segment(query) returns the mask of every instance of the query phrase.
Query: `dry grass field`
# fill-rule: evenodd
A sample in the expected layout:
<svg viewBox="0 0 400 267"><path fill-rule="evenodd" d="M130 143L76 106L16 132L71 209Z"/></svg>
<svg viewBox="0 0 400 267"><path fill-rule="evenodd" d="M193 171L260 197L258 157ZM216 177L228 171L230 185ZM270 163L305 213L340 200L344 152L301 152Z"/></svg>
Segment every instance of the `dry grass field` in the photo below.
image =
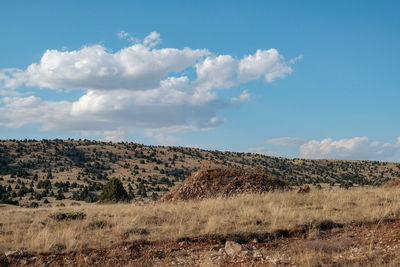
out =
<svg viewBox="0 0 400 267"><path fill-rule="evenodd" d="M212 235L227 236L239 233L248 234L278 233L288 229L288 233L303 230L307 231L309 236L324 228L327 223L327 229L349 225L369 225L394 220L400 215L400 189L396 187L364 187L347 190L338 188L318 190L313 190L307 194L300 194L289 191L242 195L225 199L221 198L169 203L162 202L143 204L112 204L108 205L88 204L73 206L31 209L12 207L1 207L0 228L0 249L2 253L6 251L20 249L37 252L60 252L77 251L89 248L106 248L119 243L140 240L169 242L202 236ZM82 213L86 216L82 219L75 219L58 220L51 218L53 213ZM307 252L295 261L307 261ZM327 255L332 255L332 249L328 247ZM316 251L325 257L324 250ZM308 246L325 246L317 243Z"/></svg>

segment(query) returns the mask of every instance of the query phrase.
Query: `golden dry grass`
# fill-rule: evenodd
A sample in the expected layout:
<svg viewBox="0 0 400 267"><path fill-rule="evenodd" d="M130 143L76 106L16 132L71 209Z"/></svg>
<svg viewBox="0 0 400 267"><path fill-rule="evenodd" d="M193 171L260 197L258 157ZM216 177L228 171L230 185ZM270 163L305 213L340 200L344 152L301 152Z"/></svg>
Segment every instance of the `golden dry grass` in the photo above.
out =
<svg viewBox="0 0 400 267"><path fill-rule="evenodd" d="M399 214L400 208L400 191L398 187L386 188L365 187L348 190L341 189L327 190L314 190L308 194L297 194L292 191L267 193L260 195L242 195L227 199L208 199L200 201L190 201L171 203L129 204L115 204L105 205L89 204L78 206L30 209L22 208L0 208L0 251L23 248L34 251L47 251L55 244L64 244L67 250L72 250L88 247L106 247L113 243L123 241L123 234L130 230L137 229L126 239L173 240L178 238L208 234L227 234L237 232L258 232L273 231L277 229L288 229L313 221L331 220L338 223L363 222L379 220L388 216L395 216ZM82 211L88 216L83 220L58 222L49 218L49 214L59 212ZM88 226L95 221L104 221L108 226L98 229ZM148 235L138 235L138 229L146 229Z"/></svg>

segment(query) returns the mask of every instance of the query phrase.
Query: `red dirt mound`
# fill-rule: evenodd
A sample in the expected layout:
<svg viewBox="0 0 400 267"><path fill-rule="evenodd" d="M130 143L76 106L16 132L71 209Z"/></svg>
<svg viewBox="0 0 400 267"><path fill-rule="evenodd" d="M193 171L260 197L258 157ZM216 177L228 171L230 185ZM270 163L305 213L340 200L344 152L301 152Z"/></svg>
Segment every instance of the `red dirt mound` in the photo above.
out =
<svg viewBox="0 0 400 267"><path fill-rule="evenodd" d="M198 171L191 176L178 188L163 196L162 200L166 201L200 199L213 197L228 196L244 193L260 193L275 190L282 190L288 188L288 186L286 182L276 179L273 175L259 170L249 170L221 168L214 168L212 169L206 169Z"/></svg>

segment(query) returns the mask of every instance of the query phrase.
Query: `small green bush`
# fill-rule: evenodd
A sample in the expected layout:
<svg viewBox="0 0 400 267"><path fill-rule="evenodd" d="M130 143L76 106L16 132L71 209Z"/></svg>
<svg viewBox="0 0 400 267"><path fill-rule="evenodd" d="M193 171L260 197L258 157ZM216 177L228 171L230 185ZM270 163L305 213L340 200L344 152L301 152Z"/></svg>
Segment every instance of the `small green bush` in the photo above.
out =
<svg viewBox="0 0 400 267"><path fill-rule="evenodd" d="M126 191L123 186L122 182L118 179L116 178L112 178L111 180L104 185L103 190L101 193L99 197L99 202L101 203L112 202L116 203L114 202L128 201L129 199L128 195Z"/></svg>
<svg viewBox="0 0 400 267"><path fill-rule="evenodd" d="M56 221L73 220L83 220L86 216L86 214L82 212L56 212L58 213L53 213L49 215L50 218L56 220Z"/></svg>
<svg viewBox="0 0 400 267"><path fill-rule="evenodd" d="M149 235L149 234L148 230L147 230L143 228L133 228L126 230L123 234L123 236L127 237L131 235Z"/></svg>

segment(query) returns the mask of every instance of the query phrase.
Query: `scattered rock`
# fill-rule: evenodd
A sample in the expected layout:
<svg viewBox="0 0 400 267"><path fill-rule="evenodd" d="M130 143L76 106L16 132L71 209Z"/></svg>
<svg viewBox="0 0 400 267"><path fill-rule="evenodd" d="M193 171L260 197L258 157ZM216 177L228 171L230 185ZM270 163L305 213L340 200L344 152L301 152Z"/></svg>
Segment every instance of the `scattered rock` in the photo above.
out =
<svg viewBox="0 0 400 267"><path fill-rule="evenodd" d="M187 243L189 242L183 241L178 243L179 247L183 248L188 246L189 244Z"/></svg>
<svg viewBox="0 0 400 267"><path fill-rule="evenodd" d="M21 256L21 251L16 250L14 251L7 251L4 253L6 257L11 257L13 258Z"/></svg>
<svg viewBox="0 0 400 267"><path fill-rule="evenodd" d="M235 242L231 241L227 241L225 244L225 250L226 254L232 257L238 254L242 251L242 246L239 244Z"/></svg>
<svg viewBox="0 0 400 267"><path fill-rule="evenodd" d="M251 251L247 250L242 250L239 255L240 257L245 258L250 258L252 255Z"/></svg>
<svg viewBox="0 0 400 267"><path fill-rule="evenodd" d="M221 255L222 256L223 255L221 249L220 251L212 252L209 257L209 262L213 265L220 265L220 263L222 259Z"/></svg>
<svg viewBox="0 0 400 267"><path fill-rule="evenodd" d="M256 259L263 258L263 257L262 253L258 250L253 250L253 258Z"/></svg>

